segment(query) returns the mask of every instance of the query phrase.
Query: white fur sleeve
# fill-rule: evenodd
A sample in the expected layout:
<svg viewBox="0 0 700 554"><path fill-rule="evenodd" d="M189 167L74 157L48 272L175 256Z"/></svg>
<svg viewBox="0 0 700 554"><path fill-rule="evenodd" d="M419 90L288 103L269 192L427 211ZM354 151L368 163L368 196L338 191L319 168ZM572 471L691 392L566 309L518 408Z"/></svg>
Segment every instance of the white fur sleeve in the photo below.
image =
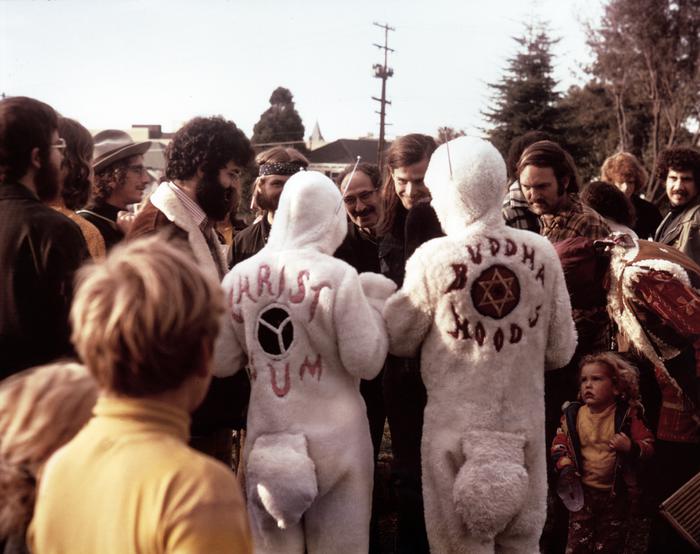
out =
<svg viewBox="0 0 700 554"><path fill-rule="evenodd" d="M214 346L213 374L218 377L227 377L232 375L239 371L244 365L247 358L243 346L236 335L233 324L230 308L227 303L225 310L220 319L220 330ZM228 288L224 281L224 290L228 299Z"/></svg>
<svg viewBox="0 0 700 554"><path fill-rule="evenodd" d="M349 267L344 275L335 299L334 311L335 331L337 336L339 357L346 370L353 375L365 379L372 379L378 374L384 363L388 349L388 339L381 312L371 304L363 291L358 274Z"/></svg>
<svg viewBox="0 0 700 554"><path fill-rule="evenodd" d="M391 353L397 356L411 357L416 355L432 324L433 318L433 307L427 285L427 271L420 258L419 250L407 261L405 279L402 288L389 298L385 306L383 313L389 335L389 348Z"/></svg>
<svg viewBox="0 0 700 554"><path fill-rule="evenodd" d="M552 269L554 276L552 287L552 300L550 308L551 313L547 346L545 357L545 370L557 369L565 366L572 359L577 343L577 336L570 303L570 299L560 263L552 263Z"/></svg>

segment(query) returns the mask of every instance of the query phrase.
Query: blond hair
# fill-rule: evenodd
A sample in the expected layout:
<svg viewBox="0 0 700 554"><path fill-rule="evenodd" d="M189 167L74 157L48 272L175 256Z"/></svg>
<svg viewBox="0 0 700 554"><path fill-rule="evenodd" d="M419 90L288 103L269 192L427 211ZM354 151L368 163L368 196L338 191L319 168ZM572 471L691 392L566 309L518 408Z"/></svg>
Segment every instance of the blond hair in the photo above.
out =
<svg viewBox="0 0 700 554"><path fill-rule="evenodd" d="M620 397L628 402L632 406L640 406L641 402L639 388L639 379L638 370L620 355L614 352L600 352L593 354L587 355L583 357L579 365L579 373L585 365L596 363L606 366L608 368L612 382L617 388Z"/></svg>
<svg viewBox="0 0 700 554"><path fill-rule="evenodd" d="M102 388L125 396L141 397L156 394L179 387L185 379L202 367L204 350L210 350L219 328L219 318L223 311L221 286L202 273L186 243L178 241L170 242L162 233L116 246L106 260L86 266L78 273L78 283L71 312L72 340L79 355Z"/></svg>
<svg viewBox="0 0 700 554"><path fill-rule="evenodd" d="M608 157L604 162L601 168L601 180L614 184L617 182L626 182L634 185L634 193L640 191L646 183L648 178L647 174L642 164L633 154L626 152L620 152Z"/></svg>
<svg viewBox="0 0 700 554"><path fill-rule="evenodd" d="M81 364L69 362L59 362L23 371L8 378L0 384L0 499L0 538L21 532L31 518L34 506L37 474L51 454L70 440L89 419L97 397L97 386L94 379Z"/></svg>

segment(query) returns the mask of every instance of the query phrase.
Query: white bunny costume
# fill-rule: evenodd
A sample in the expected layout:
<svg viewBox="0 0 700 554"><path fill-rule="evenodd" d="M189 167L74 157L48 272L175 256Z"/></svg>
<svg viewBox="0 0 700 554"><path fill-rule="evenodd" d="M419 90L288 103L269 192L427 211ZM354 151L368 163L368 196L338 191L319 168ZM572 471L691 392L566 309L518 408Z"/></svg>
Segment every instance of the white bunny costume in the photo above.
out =
<svg viewBox="0 0 700 554"><path fill-rule="evenodd" d="M386 298L396 289L392 282L380 275L358 274L351 266L331 256L346 235L346 216L338 189L328 178L317 172L301 172L288 179L283 192L266 247L255 256L235 266L223 281L228 309L216 349L216 375L225 376L236 372L247 362L252 387L248 416L248 433L243 456L246 472L248 505L256 552L285 553L367 553L373 472L372 449L365 406L359 391L359 378L370 379L378 375L387 353L388 341L381 313Z"/></svg>
<svg viewBox="0 0 700 554"><path fill-rule="evenodd" d="M569 299L559 259L549 240L536 234L506 227L499 210L507 186L504 159L489 142L464 136L440 147L432 156L425 180L432 196L432 204L447 236L424 243L407 262L404 286L388 300L383 313L389 330L391 352L400 356L413 356L422 345L421 372L428 394L422 441L422 471L426 524L431 551L439 554L507 552L520 554L539 552L538 542L545 518L546 478L544 432L544 369L564 367L574 353L576 339Z"/></svg>

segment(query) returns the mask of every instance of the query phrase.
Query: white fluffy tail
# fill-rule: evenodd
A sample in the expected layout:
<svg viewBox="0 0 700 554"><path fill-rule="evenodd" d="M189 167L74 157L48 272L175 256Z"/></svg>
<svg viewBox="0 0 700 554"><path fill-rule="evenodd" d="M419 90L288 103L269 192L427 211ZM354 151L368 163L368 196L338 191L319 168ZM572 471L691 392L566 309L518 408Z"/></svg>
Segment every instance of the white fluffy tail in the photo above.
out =
<svg viewBox="0 0 700 554"><path fill-rule="evenodd" d="M301 434L279 433L259 436L253 445L247 460L246 471L249 498L274 519L280 529L284 529L298 522L318 495L318 486L315 471L315 465L309 456L306 437Z"/></svg>
<svg viewBox="0 0 700 554"><path fill-rule="evenodd" d="M470 533L478 537L492 538L505 529L508 524L520 511L524 503L528 488L528 474L524 466L524 456L525 438L521 435L504 432L483 430L467 432L462 445L466 460L456 477L453 489L453 499L456 509Z"/></svg>

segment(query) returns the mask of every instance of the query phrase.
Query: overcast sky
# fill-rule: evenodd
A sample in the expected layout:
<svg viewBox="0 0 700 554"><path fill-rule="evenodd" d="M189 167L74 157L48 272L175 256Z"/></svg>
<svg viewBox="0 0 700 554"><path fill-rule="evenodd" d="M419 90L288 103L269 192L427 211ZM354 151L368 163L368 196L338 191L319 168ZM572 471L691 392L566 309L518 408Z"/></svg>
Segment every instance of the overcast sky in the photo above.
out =
<svg viewBox="0 0 700 554"><path fill-rule="evenodd" d="M518 47L511 37L522 34L526 22L539 19L548 22L552 36L563 38L554 48L556 75L562 89L585 80L579 65L590 60L582 24L600 17L601 0L360 0L348 1L221 0L0 0L0 91L8 95L28 95L42 100L92 129L129 127L135 123L160 124L170 132L195 115L220 114L234 121L249 135L277 85L291 89L308 136L317 120L326 140L378 134L378 105L370 96L379 96L381 81L373 77L372 65L383 61L382 52L371 44L384 42L383 31L372 22L388 23L397 30L389 33L390 65L396 73L388 82L390 136L414 132L434 134L439 126L449 126L475 133L484 124L480 113L490 105L487 83L497 81Z"/></svg>

